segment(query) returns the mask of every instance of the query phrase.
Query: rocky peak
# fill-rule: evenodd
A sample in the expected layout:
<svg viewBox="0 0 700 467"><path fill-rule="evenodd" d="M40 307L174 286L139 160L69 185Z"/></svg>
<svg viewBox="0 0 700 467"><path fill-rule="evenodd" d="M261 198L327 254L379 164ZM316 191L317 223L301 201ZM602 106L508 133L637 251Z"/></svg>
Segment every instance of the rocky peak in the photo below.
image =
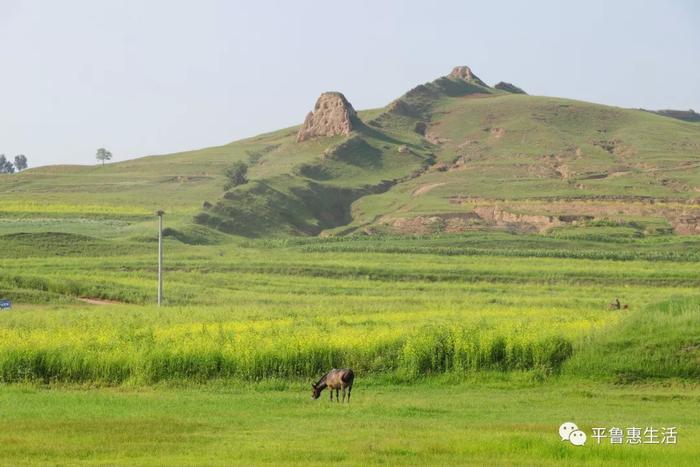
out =
<svg viewBox="0 0 700 467"><path fill-rule="evenodd" d="M468 66L458 66L453 68L453 69L449 76L454 78L461 79L469 81L473 79L474 76L471 70Z"/></svg>
<svg viewBox="0 0 700 467"><path fill-rule="evenodd" d="M450 78L464 81L481 85L486 86L484 82L473 73L471 69L467 66L458 66L453 68L452 72L447 76Z"/></svg>
<svg viewBox="0 0 700 467"><path fill-rule="evenodd" d="M319 96L314 107L314 110L307 115L305 120L297 135L297 142L305 141L312 138L324 136L347 135L358 126L359 122L356 112L349 101L345 97L341 92L324 92Z"/></svg>

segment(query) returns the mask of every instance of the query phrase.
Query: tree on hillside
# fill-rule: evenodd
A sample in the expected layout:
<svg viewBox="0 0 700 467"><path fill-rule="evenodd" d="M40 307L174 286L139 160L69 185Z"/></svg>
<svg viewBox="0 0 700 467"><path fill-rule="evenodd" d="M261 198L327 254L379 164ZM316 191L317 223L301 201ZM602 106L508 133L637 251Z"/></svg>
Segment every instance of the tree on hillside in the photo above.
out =
<svg viewBox="0 0 700 467"><path fill-rule="evenodd" d="M15 168L12 162L6 159L5 155L4 154L0 154L0 173L10 173L10 174L15 172Z"/></svg>
<svg viewBox="0 0 700 467"><path fill-rule="evenodd" d="M240 161L236 161L230 166L225 170L227 181L224 187L224 190L227 191L237 186L244 184L248 182L247 176L247 172L248 166L244 163Z"/></svg>
<svg viewBox="0 0 700 467"><path fill-rule="evenodd" d="M104 148L99 148L96 153L96 158L98 161L102 161L102 164L104 167L105 161L108 161L112 159L112 154L111 152Z"/></svg>
<svg viewBox="0 0 700 467"><path fill-rule="evenodd" d="M27 169L28 165L26 156L21 154L14 157L14 165L17 171L21 171Z"/></svg>

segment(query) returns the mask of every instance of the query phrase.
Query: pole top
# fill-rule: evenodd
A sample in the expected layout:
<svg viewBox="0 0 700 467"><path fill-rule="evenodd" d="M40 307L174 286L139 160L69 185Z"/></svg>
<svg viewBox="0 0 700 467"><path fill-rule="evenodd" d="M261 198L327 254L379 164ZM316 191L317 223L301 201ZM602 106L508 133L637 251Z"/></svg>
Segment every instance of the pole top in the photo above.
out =
<svg viewBox="0 0 700 467"><path fill-rule="evenodd" d="M162 210L157 210L155 214L158 216L162 216L166 213Z"/></svg>

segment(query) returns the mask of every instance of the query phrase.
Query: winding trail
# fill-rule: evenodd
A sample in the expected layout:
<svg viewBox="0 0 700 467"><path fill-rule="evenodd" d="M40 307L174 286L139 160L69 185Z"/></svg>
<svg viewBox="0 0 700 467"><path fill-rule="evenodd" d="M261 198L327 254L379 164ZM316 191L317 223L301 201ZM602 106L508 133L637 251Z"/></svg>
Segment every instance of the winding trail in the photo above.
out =
<svg viewBox="0 0 700 467"><path fill-rule="evenodd" d="M440 183L436 183L423 185L416 189L412 192L412 196L415 197L423 195L427 193L433 189L446 184L445 182L438 182Z"/></svg>

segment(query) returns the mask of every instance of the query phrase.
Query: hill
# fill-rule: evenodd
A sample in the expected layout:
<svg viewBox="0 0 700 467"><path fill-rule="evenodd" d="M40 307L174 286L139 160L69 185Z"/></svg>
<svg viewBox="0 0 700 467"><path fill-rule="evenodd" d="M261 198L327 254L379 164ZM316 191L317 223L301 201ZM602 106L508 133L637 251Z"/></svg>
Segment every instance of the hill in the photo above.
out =
<svg viewBox="0 0 700 467"><path fill-rule="evenodd" d="M421 234L486 229L535 232L566 232L573 228L602 229L625 229L631 234L667 233L700 234L700 124L640 110L618 108L558 98L531 96L508 82L490 88L467 67L456 67L450 74L410 90L384 108L357 112L342 93L325 93L302 127L293 127L220 146L164 156L153 156L100 166L49 166L13 175L0 175L0 194L3 200L0 234L42 230L134 239L145 234L146 223L155 209L166 209L173 232L196 243L213 234L208 229L246 236L327 235L355 233ZM224 171L234 160L247 163L249 182L224 192Z"/></svg>

